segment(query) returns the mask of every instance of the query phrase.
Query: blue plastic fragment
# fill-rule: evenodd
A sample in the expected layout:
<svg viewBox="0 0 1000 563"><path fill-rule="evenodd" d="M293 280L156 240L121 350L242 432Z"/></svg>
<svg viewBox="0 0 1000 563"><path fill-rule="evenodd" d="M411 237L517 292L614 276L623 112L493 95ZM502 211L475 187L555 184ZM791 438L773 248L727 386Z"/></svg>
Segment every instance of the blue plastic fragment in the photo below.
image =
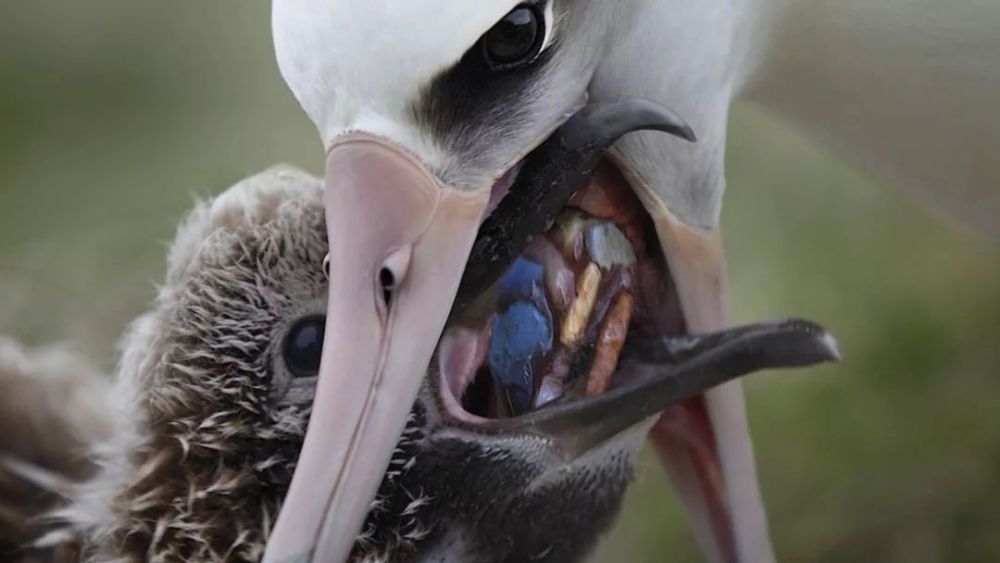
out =
<svg viewBox="0 0 1000 563"><path fill-rule="evenodd" d="M518 257L499 280L499 296L502 301L513 300L519 298L528 298L532 296L534 288L541 288L544 272L542 265L525 257Z"/></svg>
<svg viewBox="0 0 1000 563"><path fill-rule="evenodd" d="M542 265L520 256L499 280L499 296L502 309L494 319L487 358L487 363L495 382L503 392L505 403L516 414L530 410L534 387L534 370L539 359L552 348L551 318L542 288L543 271Z"/></svg>
<svg viewBox="0 0 1000 563"><path fill-rule="evenodd" d="M526 301L516 301L494 319L487 359L494 380L505 393L510 407L516 413L524 412L530 409L534 386L534 371L536 361L551 348L552 333L549 319L536 305Z"/></svg>

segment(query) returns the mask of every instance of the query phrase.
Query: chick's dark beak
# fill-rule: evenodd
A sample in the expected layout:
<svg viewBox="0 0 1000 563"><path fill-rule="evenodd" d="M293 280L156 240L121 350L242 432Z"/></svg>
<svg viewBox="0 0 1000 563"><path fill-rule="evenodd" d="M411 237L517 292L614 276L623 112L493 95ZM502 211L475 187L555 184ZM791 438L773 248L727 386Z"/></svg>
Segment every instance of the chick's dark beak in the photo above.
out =
<svg viewBox="0 0 1000 563"><path fill-rule="evenodd" d="M496 421L496 426L506 431L532 432L551 439L566 459L573 459L599 446L616 435L671 406L702 393L715 386L762 369L799 367L840 360L840 354L835 339L823 328L811 321L793 320L754 324L700 336L667 337L653 340L631 340L620 361L620 368L631 381L600 395L545 409L514 419Z"/></svg>

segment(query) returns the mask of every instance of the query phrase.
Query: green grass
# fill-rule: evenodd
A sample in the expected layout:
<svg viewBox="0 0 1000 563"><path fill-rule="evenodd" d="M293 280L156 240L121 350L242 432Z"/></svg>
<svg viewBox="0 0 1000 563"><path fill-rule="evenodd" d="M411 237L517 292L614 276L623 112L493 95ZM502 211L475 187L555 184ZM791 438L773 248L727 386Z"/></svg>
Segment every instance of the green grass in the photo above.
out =
<svg viewBox="0 0 1000 563"><path fill-rule="evenodd" d="M747 381L749 411L775 544L783 561L990 561L1000 550L1000 431L1000 251L846 167L829 154L751 107L735 111L729 154L729 190L723 215L736 320L745 321L794 314L821 321L840 338L846 358L843 364L797 372L760 374ZM162 274L165 244L195 195L213 195L241 178L282 160L319 171L322 154L314 131L280 81L270 52L268 4L223 0L212 2L91 2L75 5L42 0L0 7L0 331L33 343L68 340L110 366L117 335L150 299ZM607 560L697 561L696 549L664 477L649 455L641 465L618 529L602 552Z"/></svg>

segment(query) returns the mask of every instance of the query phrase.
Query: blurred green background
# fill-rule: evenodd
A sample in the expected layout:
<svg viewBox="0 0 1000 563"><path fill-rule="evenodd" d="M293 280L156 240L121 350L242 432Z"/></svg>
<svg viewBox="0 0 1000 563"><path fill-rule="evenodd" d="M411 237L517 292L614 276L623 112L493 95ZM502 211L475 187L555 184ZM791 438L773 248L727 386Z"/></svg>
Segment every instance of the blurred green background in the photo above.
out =
<svg viewBox="0 0 1000 563"><path fill-rule="evenodd" d="M728 156L730 185L724 213L736 321L795 314L821 321L839 336L847 358L843 364L796 373L766 373L748 380L748 403L761 480L781 561L996 561L1000 551L1000 248L948 223L837 161L834 157L752 107L736 108ZM110 367L116 339L126 323L145 307L162 275L166 243L196 195L213 195L243 177L283 160L318 172L322 156L317 136L278 77L269 39L269 3L228 0L208 2L61 2L38 0L0 6L0 331L34 344L67 340ZM605 561L698 561L697 551L668 485L650 456L644 458L619 526L600 552Z"/></svg>

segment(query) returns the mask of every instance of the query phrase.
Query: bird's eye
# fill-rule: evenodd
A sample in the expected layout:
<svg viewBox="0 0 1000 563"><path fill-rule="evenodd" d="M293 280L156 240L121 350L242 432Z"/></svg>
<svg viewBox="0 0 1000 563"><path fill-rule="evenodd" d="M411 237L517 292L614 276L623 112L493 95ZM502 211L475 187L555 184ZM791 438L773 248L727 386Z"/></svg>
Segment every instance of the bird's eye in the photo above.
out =
<svg viewBox="0 0 1000 563"><path fill-rule="evenodd" d="M483 55L488 65L495 70L507 70L531 62L540 50L544 34L543 18L535 6L523 4L516 7L482 36Z"/></svg>
<svg viewBox="0 0 1000 563"><path fill-rule="evenodd" d="M283 349L283 357L290 373L295 377L312 377L318 374L324 337L325 323L325 316L315 315L300 319L291 327L285 339Z"/></svg>

